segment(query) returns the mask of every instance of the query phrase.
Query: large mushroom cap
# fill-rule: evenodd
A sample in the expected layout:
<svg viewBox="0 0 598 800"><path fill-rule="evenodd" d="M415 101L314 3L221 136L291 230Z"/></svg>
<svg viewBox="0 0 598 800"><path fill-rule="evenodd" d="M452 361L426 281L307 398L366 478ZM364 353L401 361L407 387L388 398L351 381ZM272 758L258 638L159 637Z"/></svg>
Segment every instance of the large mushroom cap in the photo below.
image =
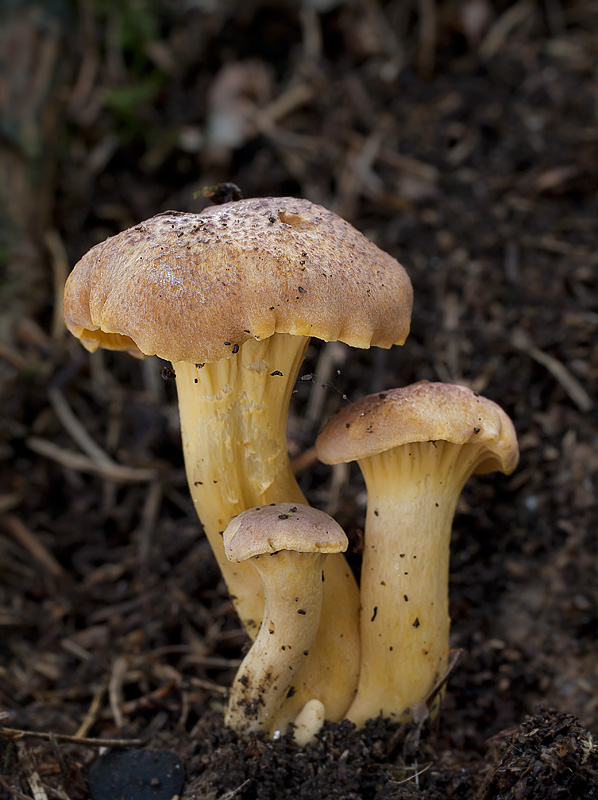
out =
<svg viewBox="0 0 598 800"><path fill-rule="evenodd" d="M287 550L305 553L337 553L346 551L348 541L343 529L327 514L317 509L301 504L282 503L274 505L255 508L243 512L230 522L223 534L226 556L231 561L242 561L252 557Z"/></svg>
<svg viewBox="0 0 598 800"><path fill-rule="evenodd" d="M128 350L140 356L156 354L170 361L209 362L228 356L247 339L265 339L276 332L312 336L328 341L339 340L360 348L402 344L408 334L412 302L411 282L400 264L337 215L306 200L290 198L259 198L242 200L208 208L198 214L169 211L156 216L93 247L76 265L65 287L64 312L67 327L91 352L100 347Z"/></svg>
<svg viewBox="0 0 598 800"><path fill-rule="evenodd" d="M320 461L331 464L363 459L410 442L445 441L457 444L484 444L488 456L476 466L475 471L478 475L499 469L508 474L516 468L519 456L516 434L511 419L497 404L464 386L423 381L412 385L367 396L341 410L328 422L316 441L316 450Z"/></svg>

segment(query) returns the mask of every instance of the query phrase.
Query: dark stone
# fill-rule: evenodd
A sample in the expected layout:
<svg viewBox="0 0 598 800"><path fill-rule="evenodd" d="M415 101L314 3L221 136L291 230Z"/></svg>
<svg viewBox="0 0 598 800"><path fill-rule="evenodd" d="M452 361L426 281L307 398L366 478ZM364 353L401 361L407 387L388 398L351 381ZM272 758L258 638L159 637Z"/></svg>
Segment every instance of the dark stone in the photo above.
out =
<svg viewBox="0 0 598 800"><path fill-rule="evenodd" d="M184 767L178 756L173 752L162 750L113 750L97 759L91 766L89 774L89 789L92 800L171 800L172 797L180 794L185 780Z"/></svg>

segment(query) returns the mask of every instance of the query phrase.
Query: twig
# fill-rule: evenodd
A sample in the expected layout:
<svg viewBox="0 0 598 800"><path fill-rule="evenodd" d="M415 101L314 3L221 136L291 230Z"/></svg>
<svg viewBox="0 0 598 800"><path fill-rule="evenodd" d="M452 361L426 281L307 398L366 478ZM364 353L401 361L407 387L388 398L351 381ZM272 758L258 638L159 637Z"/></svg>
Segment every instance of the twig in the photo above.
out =
<svg viewBox="0 0 598 800"><path fill-rule="evenodd" d="M124 718L122 708L124 703L123 686L124 681L128 667L127 661L122 655L115 659L108 687L109 695L109 701L112 714L115 723L118 728L122 728L124 724Z"/></svg>
<svg viewBox="0 0 598 800"><path fill-rule="evenodd" d="M102 683L95 692L89 709L84 720L79 727L75 735L76 740L84 738L86 733L91 729L97 718L103 697L107 687L107 683Z"/></svg>
<svg viewBox="0 0 598 800"><path fill-rule="evenodd" d="M67 402L63 394L58 389L54 388L49 390L48 397L54 411L62 424L84 453L92 459L96 463L112 467L118 466L102 448L94 441Z"/></svg>
<svg viewBox="0 0 598 800"><path fill-rule="evenodd" d="M51 332L52 339L56 342L61 341L64 337L66 330L62 312L64 288L69 270L68 259L63 241L56 229L46 231L45 238L45 243L49 252L52 268L54 301L53 308Z"/></svg>
<svg viewBox="0 0 598 800"><path fill-rule="evenodd" d="M39 564L51 575L56 578L64 578L67 574L60 564L37 537L33 532L29 530L19 518L11 514L6 514L3 518L4 523L13 537L32 557L35 561Z"/></svg>
<svg viewBox="0 0 598 800"><path fill-rule="evenodd" d="M4 513L11 510L21 504L23 500L23 495L15 492L16 493L4 494L0 495L0 513Z"/></svg>
<svg viewBox="0 0 598 800"><path fill-rule="evenodd" d="M563 364L555 358L543 352L534 346L526 333L521 329L517 329L512 333L511 342L516 348L526 353L532 358L547 369L562 386L569 396L581 411L588 412L594 407L594 402L582 386Z"/></svg>
<svg viewBox="0 0 598 800"><path fill-rule="evenodd" d="M96 462L84 455L67 449L61 448L49 441L39 437L31 436L26 441L27 446L35 452L61 464L61 465L76 471L98 475L106 480L117 482L145 482L154 480L157 476L156 470L144 468L135 468L117 464L101 464Z"/></svg>
<svg viewBox="0 0 598 800"><path fill-rule="evenodd" d="M71 800L64 788L59 786L60 787L55 787L53 788L53 792L55 792L61 800Z"/></svg>
<svg viewBox="0 0 598 800"><path fill-rule="evenodd" d="M315 88L306 83L299 83L281 94L265 107L258 110L253 121L257 129L262 133L266 133L272 130L276 123L295 110L311 100L316 94Z"/></svg>
<svg viewBox="0 0 598 800"><path fill-rule="evenodd" d="M310 447L291 460L291 470L296 477L312 467L313 465L318 463L315 447Z"/></svg>
<svg viewBox="0 0 598 800"><path fill-rule="evenodd" d="M353 139L345 160L344 166L338 178L338 186L334 203L334 210L343 217L350 218L354 216L356 201L359 195L366 194L373 189L375 193L383 190L383 182L373 169L385 134L384 125L379 124L375 130L368 136Z"/></svg>
<svg viewBox="0 0 598 800"><path fill-rule="evenodd" d="M0 773L0 786L4 788L11 798L15 798L15 800L34 800L29 796L24 794L15 788L9 785L5 778Z"/></svg>
<svg viewBox="0 0 598 800"><path fill-rule="evenodd" d="M0 358L2 358L9 362L12 366L19 370L25 371L31 367L31 361L21 355L18 350L7 343L0 340Z"/></svg>
<svg viewBox="0 0 598 800"><path fill-rule="evenodd" d="M68 101L67 114L69 118L76 119L78 123L83 123L83 113L87 105L87 116L86 123L90 124L92 120L89 116L90 98L92 94L97 75L100 62L99 49L99 36L94 8L92 0L86 0L78 5L79 24L78 37L82 43L80 68Z"/></svg>
<svg viewBox="0 0 598 800"><path fill-rule="evenodd" d="M163 491L162 484L156 481L148 484L146 495L142 508L140 524L136 532L139 536L138 553L138 559L142 573L147 569L150 555L152 540L158 519L163 496Z"/></svg>
<svg viewBox="0 0 598 800"><path fill-rule="evenodd" d="M192 677L190 680L190 685L213 693L218 695L225 696L228 692L228 688L217 684L208 680L196 677Z"/></svg>
<svg viewBox="0 0 598 800"><path fill-rule="evenodd" d="M241 784L237 787L227 792L219 797L218 800L232 800L243 788L249 784L251 779L247 779Z"/></svg>
<svg viewBox="0 0 598 800"><path fill-rule="evenodd" d="M582 246L574 245L550 236L525 236L520 240L524 246L564 255L573 258L577 258L589 264L598 264L598 253L592 251Z"/></svg>
<svg viewBox="0 0 598 800"><path fill-rule="evenodd" d="M445 685L461 658L463 652L460 648L452 651L449 654L448 664L446 670L429 692L425 698L425 704L429 707L435 698Z"/></svg>
<svg viewBox="0 0 598 800"><path fill-rule="evenodd" d="M418 783L419 776L423 774L429 769L431 768L432 764L428 764L420 770L418 770L412 775L399 781L391 781L389 782L396 786L404 784L414 780Z"/></svg>
<svg viewBox="0 0 598 800"><path fill-rule="evenodd" d="M419 43L417 58L418 69L421 75L425 78L431 78L434 72L435 65L438 33L437 12L435 0L418 0L419 20Z"/></svg>
<svg viewBox="0 0 598 800"><path fill-rule="evenodd" d="M21 765L26 778L33 794L33 800L48 800L48 797L43 786L41 779L38 773L33 760L30 755L24 742L18 742L17 748Z"/></svg>
<svg viewBox="0 0 598 800"><path fill-rule="evenodd" d="M322 51L322 31L320 18L314 8L302 4L299 12L299 16L302 33L303 55L304 60L308 62L318 62L321 57Z"/></svg>
<svg viewBox="0 0 598 800"><path fill-rule="evenodd" d="M214 656L191 655L184 658L185 664L201 666L214 669L233 669L239 667L241 663L241 659L230 659Z"/></svg>
<svg viewBox="0 0 598 800"><path fill-rule="evenodd" d="M40 738L47 741L54 739L62 742L92 747L133 747L143 745L143 740L139 739L108 739L88 737L80 737L63 734L40 732L2 727L0 727L0 737L4 737L9 739L28 738Z"/></svg>
<svg viewBox="0 0 598 800"><path fill-rule="evenodd" d="M437 183L440 178L440 171L433 165L410 156L399 153L387 146L382 146L379 155L380 160L398 170L430 183Z"/></svg>
<svg viewBox="0 0 598 800"><path fill-rule="evenodd" d="M523 25L527 17L534 13L534 4L529 0L520 0L520 2L516 3L508 8L497 20L486 35L478 51L482 59L487 60L492 58L501 48L510 35L512 31Z"/></svg>

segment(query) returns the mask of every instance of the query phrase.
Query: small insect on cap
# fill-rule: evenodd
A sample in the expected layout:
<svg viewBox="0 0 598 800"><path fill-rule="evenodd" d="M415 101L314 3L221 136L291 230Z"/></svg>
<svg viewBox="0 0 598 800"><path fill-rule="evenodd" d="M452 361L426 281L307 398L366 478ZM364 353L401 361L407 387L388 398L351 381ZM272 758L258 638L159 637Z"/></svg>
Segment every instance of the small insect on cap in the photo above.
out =
<svg viewBox="0 0 598 800"><path fill-rule="evenodd" d="M519 454L515 429L509 416L495 403L464 386L423 381L412 385L367 396L342 409L330 419L316 441L316 452L321 461L331 464L368 458L395 447L414 442L446 441L456 444L481 444L487 451L487 457L477 464L474 473L479 474L500 470L508 474L514 470L518 462Z"/></svg>
<svg viewBox="0 0 598 800"><path fill-rule="evenodd" d="M65 285L64 314L67 327L91 352L101 347L127 350L139 356L156 354L167 360L207 363L231 356L248 339L262 340L278 332L342 341L356 347L402 345L409 331L412 302L412 286L402 266L336 214L301 198L254 198L209 207L199 214L167 211L97 244L78 262Z"/></svg>
<svg viewBox="0 0 598 800"><path fill-rule="evenodd" d="M347 549L348 541L344 532L335 520L322 511L302 504L282 503L274 505L253 508L243 512L230 522L223 534L224 545L227 558L231 561L238 562L253 557L285 550L307 553L334 553L343 552Z"/></svg>

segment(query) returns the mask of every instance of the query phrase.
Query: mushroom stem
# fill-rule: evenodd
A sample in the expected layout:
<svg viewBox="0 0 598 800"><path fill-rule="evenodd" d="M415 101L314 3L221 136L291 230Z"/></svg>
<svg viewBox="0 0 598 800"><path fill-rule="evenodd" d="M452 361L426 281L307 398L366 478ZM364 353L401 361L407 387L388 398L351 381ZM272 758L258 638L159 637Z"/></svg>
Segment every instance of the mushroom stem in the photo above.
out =
<svg viewBox="0 0 598 800"><path fill-rule="evenodd" d="M291 393L309 338L279 334L260 342L248 341L230 358L203 365L180 362L173 364L176 376L184 456L190 491L195 507L243 624L253 638L259 626L263 611L263 594L259 577L251 564L228 562L222 543L222 532L232 518L248 508L283 501L306 503L305 499L291 471L287 450L286 424Z"/></svg>
<svg viewBox="0 0 598 800"><path fill-rule="evenodd" d="M289 466L286 426L290 398L309 337L275 334L262 341L247 340L231 358L202 366L179 362L173 364L176 375L185 463L192 498L241 620L250 636L255 637L263 615L264 601L261 581L253 565L247 562L231 563L225 557L221 534L231 519L248 508L282 502L307 503ZM359 593L356 583L343 555L334 553L325 565L324 602L320 630L289 707L289 719L293 718L307 700L316 697L324 702L329 720L341 719L354 695L359 667Z"/></svg>
<svg viewBox="0 0 598 800"><path fill-rule="evenodd" d="M322 568L327 554L280 551L276 553L256 556L251 559L263 582L265 598L264 617L256 639L241 665L233 683L225 716L225 723L237 731L250 732L269 729L298 672L306 660L317 634L322 603Z"/></svg>
<svg viewBox="0 0 598 800"><path fill-rule="evenodd" d="M450 534L457 502L464 483L480 461L487 455L481 445L460 445L439 441L403 445L359 461L367 487L368 497L361 579L361 618L362 660L357 694L346 715L358 726L380 714L406 722L426 698L447 668L449 649L448 585Z"/></svg>

